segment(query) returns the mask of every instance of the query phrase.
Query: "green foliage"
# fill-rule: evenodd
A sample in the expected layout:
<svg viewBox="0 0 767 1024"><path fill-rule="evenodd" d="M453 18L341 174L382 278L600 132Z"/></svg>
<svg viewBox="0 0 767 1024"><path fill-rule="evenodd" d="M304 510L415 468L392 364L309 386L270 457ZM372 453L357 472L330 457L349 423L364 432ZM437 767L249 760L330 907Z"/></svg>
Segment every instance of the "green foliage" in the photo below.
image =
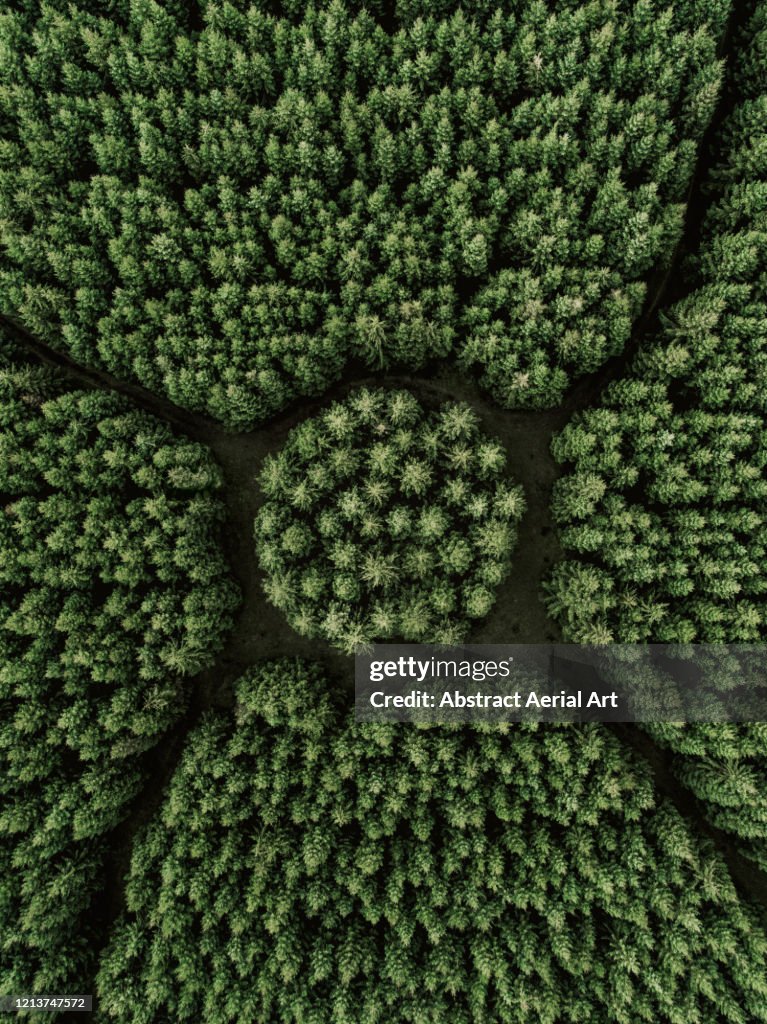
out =
<svg viewBox="0 0 767 1024"><path fill-rule="evenodd" d="M736 103L721 130L717 146L721 155L707 183L713 200L703 225L703 242L694 260L695 288L665 313L663 330L642 348L629 374L606 390L601 405L577 416L554 442L555 455L572 469L556 486L552 504L568 559L557 568L549 585L549 604L569 640L741 642L767 641L767 476L767 148L763 140L767 112L767 5L761 3L742 38L743 49L732 69L731 86ZM737 836L744 851L767 869L767 734L763 723L730 725L647 726L654 738L675 753L674 768L713 825Z"/></svg>
<svg viewBox="0 0 767 1024"><path fill-rule="evenodd" d="M262 421L296 397L321 393L353 357L374 368L395 364L414 368L454 350L503 404L543 406L557 401L572 376L593 369L624 346L652 271L669 258L679 235L683 200L700 138L716 98L720 71L715 51L730 4L725 0L561 3L555 10L537 0L505 4L399 3L301 5L110 3L28 3L0 17L0 221L4 250L0 266L0 304L53 345L241 429ZM194 7L202 28L189 29Z"/></svg>
<svg viewBox="0 0 767 1024"><path fill-rule="evenodd" d="M598 1024L752 1022L767 1020L764 934L748 909L740 904L720 860L700 847L671 808L654 803L649 779L603 727L520 727L492 730L356 725L327 698L328 684L316 666L287 661L263 664L239 680L235 712L210 715L191 736L159 815L136 845L127 886L127 911L103 960L96 990L106 1019L146 1024L162 1019L213 1024L246 1020L285 1024L443 1024L531 1024Z"/></svg>
<svg viewBox="0 0 767 1024"><path fill-rule="evenodd" d="M0 924L0 991L14 993L76 991L95 952L92 895L100 887L106 834L122 817L142 782L141 754L155 743L185 707L184 677L209 664L230 625L237 595L219 549L223 507L216 495L221 475L206 448L173 435L167 427L105 392L66 391L62 382L39 368L6 363L0 370Z"/></svg>
<svg viewBox="0 0 767 1024"><path fill-rule="evenodd" d="M574 557L560 566L551 585L551 605L572 640L588 639L595 631L621 641L743 642L767 639L767 580L762 569L767 558L767 520L765 516L767 445L767 148L761 143L767 108L767 93L762 92L737 106L721 132L721 153L733 155L711 175L716 198L704 224L704 240L696 259L698 287L664 314L664 329L641 349L628 376L607 388L600 406L577 415L553 443L556 457L574 467L555 487L552 510L561 526L561 543ZM765 15L761 9L750 34L756 53L763 44Z"/></svg>
<svg viewBox="0 0 767 1024"><path fill-rule="evenodd" d="M173 0L9 0L0 18L0 307L50 345L235 427L250 428L302 396L319 395L349 367L418 369L451 355L506 407L553 405L573 379L623 350L651 282L672 259L699 143L717 97L727 0L508 0L370 0L189 2ZM270 1024L748 1024L767 1021L766 933L717 856L699 842L610 732L601 728L412 729L351 723L317 667L283 661L260 666L237 683L235 710L208 713L191 735L160 812L134 847L125 913L100 964L101 1017L130 1023L258 1021ZM17 345L0 334L0 992L74 991L92 976L104 922L94 913L114 830L146 783L146 755L184 710L187 682L219 650L237 599L221 553L220 473L208 452L110 394L68 390L56 373L23 364ZM766 640L767 184L767 4L760 5L729 78L736 103L721 131L701 249L690 262L696 289L666 312L663 328L597 407L578 416L554 443L571 470L557 485L552 502L567 557L549 582L549 604L570 640ZM375 639L459 641L488 610L507 571L524 498L504 474L505 452L459 403L426 413L408 392L360 390L296 428L264 468L256 537L268 595L298 631L350 650ZM767 729L762 726L648 726L708 819L767 869Z"/></svg>
<svg viewBox="0 0 767 1024"><path fill-rule="evenodd" d="M409 392L361 389L292 430L283 448L265 461L259 482L267 499L257 514L255 532L260 564L266 575L265 590L271 602L284 611L298 633L324 638L348 651L375 640L400 638L407 641L449 643L464 639L470 620L485 616L494 602L494 590L508 572L509 559L524 506L522 490L504 477L505 453L499 442L481 433L476 416L467 404L448 403L428 415Z"/></svg>
<svg viewBox="0 0 767 1024"><path fill-rule="evenodd" d="M656 741L674 752L673 765L675 773L699 804L709 822L717 828L735 837L739 851L756 862L762 871L767 871L767 722L683 726L664 723L646 727Z"/></svg>

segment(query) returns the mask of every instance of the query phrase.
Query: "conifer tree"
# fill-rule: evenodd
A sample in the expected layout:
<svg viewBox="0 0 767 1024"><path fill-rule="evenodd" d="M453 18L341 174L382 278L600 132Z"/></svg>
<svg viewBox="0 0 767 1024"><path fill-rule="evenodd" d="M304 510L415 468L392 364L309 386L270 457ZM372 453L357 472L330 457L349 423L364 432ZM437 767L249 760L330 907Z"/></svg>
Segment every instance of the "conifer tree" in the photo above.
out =
<svg viewBox="0 0 767 1024"><path fill-rule="evenodd" d="M63 379L38 366L17 362L13 345L3 338L0 372L0 759L0 991L33 994L81 991L99 944L94 898L101 887L108 832L123 818L145 780L142 757L185 710L188 678L210 662L231 622L238 596L220 549L223 507L217 495L222 477L209 452L110 393L70 390Z"/></svg>
<svg viewBox="0 0 767 1024"><path fill-rule="evenodd" d="M466 404L448 403L428 415L408 391L363 388L292 430L280 452L265 461L259 481L266 499L256 518L255 535L266 595L282 611L299 634L323 638L349 652L374 641L400 639L410 642L454 643L464 639L472 621L486 616L495 601L495 590L507 574L518 522L525 508L522 490L503 475L507 455L498 441L483 434L474 411Z"/></svg>
<svg viewBox="0 0 767 1024"><path fill-rule="evenodd" d="M767 941L754 913L737 899L722 861L698 842L671 807L655 799L648 775L602 726L486 728L355 724L317 665L287 660L260 664L239 679L234 711L210 713L191 736L160 811L136 845L127 884L127 909L101 962L97 993L105 1020L150 1024L158 1019L215 1024L246 1019L285 1024L413 1024L451 1022L635 1024L641 1022L767 1021L767 987L763 970Z"/></svg>
<svg viewBox="0 0 767 1024"><path fill-rule="evenodd" d="M419 368L455 352L505 406L547 406L558 401L569 381L622 349L643 302L648 278L674 251L697 147L717 96L720 64L715 53L730 5L726 0L561 3L555 10L536 0L504 5L405 2L389 5L324 0L317 6L201 2L39 3L27 0L0 17L0 227L0 307L50 344L240 429L262 422L297 397L321 394L353 358L371 367Z"/></svg>
<svg viewBox="0 0 767 1024"><path fill-rule="evenodd" d="M586 641L713 643L763 643L767 638L767 478L767 431L767 150L763 144L766 104L767 6L760 2L742 38L729 83L734 108L719 131L716 160L708 182L711 204L703 223L701 247L689 261L694 284L688 295L662 313L663 330L643 343L628 375L607 388L599 405L576 416L554 441L554 453L570 470L555 486L553 509L567 557L556 569L548 585L548 601L569 640ZM715 826L740 837L743 851L767 868L767 732L761 723L736 725L649 726L655 738L677 752L676 771Z"/></svg>

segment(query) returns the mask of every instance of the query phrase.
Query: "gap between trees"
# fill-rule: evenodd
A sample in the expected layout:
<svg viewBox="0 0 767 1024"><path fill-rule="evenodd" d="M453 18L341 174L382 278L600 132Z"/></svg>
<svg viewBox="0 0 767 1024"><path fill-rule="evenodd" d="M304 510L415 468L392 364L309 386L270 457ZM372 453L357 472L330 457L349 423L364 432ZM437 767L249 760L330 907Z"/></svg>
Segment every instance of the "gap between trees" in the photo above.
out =
<svg viewBox="0 0 767 1024"><path fill-rule="evenodd" d="M732 103L725 89L701 144L696 169L688 192L685 230L667 269L651 280L644 310L623 353L574 384L564 402L556 409L511 411L501 409L482 395L474 382L441 365L408 375L371 375L368 369L357 366L318 399L296 403L258 430L233 434L204 415L183 409L139 385L119 380L106 371L85 367L36 338L14 319L0 313L0 323L37 359L62 371L83 388L113 390L129 398L139 407L210 447L226 475L223 497L228 509L227 556L243 595L235 627L216 663L190 680L190 701L186 713L147 756L147 771L151 780L115 832L104 874L103 926L107 935L124 906L124 882L135 837L158 809L167 783L175 770L186 736L207 709L233 704L232 682L255 661L291 654L318 661L336 678L351 680L353 660L321 642L299 636L263 597L252 534L254 518L259 502L255 480L264 457L280 447L291 427L362 384L410 388L426 406L449 400L465 400L479 413L485 431L500 438L507 450L509 471L525 491L528 509L522 522L510 577L499 589L495 607L478 628L473 642L489 642L501 635L508 642L531 642L560 639L558 628L548 617L540 599L540 583L561 554L549 509L550 491L561 470L550 453L550 439L575 413L591 404L609 382L621 376L632 360L642 337L654 329L662 299L677 300L686 290L678 271L697 238L705 204L701 186L711 162L711 143ZM648 767L658 794L668 799L699 836L716 847L739 891L757 905L767 923L767 876L741 854L728 836L708 823L693 796L671 771L671 756L635 725L607 725ZM720 55L727 54L748 11L746 5L732 14Z"/></svg>

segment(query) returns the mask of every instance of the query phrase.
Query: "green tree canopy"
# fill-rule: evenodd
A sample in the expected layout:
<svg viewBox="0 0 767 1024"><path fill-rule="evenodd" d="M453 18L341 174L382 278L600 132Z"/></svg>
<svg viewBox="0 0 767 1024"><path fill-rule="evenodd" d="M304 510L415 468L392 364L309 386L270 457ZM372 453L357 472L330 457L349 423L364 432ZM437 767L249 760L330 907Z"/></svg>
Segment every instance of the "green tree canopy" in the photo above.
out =
<svg viewBox="0 0 767 1024"><path fill-rule="evenodd" d="M182 1022L270 1021L274 1024L442 1024L528 1024L672 1022L679 1024L767 1021L764 933L749 909L738 901L721 861L701 846L670 807L655 800L647 774L603 727L425 728L354 724L329 695L329 684L315 665L286 660L259 665L240 679L234 712L211 714L194 732L167 792L164 808L136 845L127 886L127 911L102 962L97 991L105 1019L143 1024L166 1018Z"/></svg>
<svg viewBox="0 0 767 1024"><path fill-rule="evenodd" d="M538 0L501 4L383 4L257 5L225 3L24 3L11 3L0 20L0 306L54 346L239 428L261 422L296 397L321 393L350 361L415 368L454 352L506 406L546 406L558 401L571 377L594 369L623 348L643 301L649 276L674 252L700 135L710 119L721 73L716 49L730 4L725 0L560 3L554 9Z"/></svg>
<svg viewBox="0 0 767 1024"><path fill-rule="evenodd" d="M82 967L96 955L91 900L99 885L107 832L118 822L142 784L141 756L178 717L185 706L185 677L202 669L220 648L238 598L221 551L221 474L205 447L174 435L168 427L109 393L68 389L64 381L39 367L6 361L0 367L0 878L0 947L3 953L0 988L7 993L74 991L66 984L82 982ZM12 346L4 340L3 352L12 355Z"/></svg>
<svg viewBox="0 0 767 1024"><path fill-rule="evenodd" d="M485 616L494 603L496 588L508 573L518 522L525 508L522 490L504 475L506 453L498 441L482 433L477 416L467 404L448 403L428 414L408 391L362 389L293 429L279 453L266 459L259 480L266 499L256 518L255 535L267 598L284 611L297 632L326 639L348 651L376 640L399 639L411 642L453 643L464 639L471 621Z"/></svg>
<svg viewBox="0 0 767 1024"><path fill-rule="evenodd" d="M576 416L554 442L554 453L569 469L555 487L553 506L567 558L556 568L549 586L549 602L568 639L710 643L767 641L767 428L767 149L763 127L767 121L767 5L757 4L729 76L733 108L718 133L716 160L706 185L712 202L703 222L701 245L690 261L693 285L686 297L663 312L663 330L643 343L627 375L607 388L599 405ZM738 725L654 726L651 733L678 753L676 770L716 826L739 836L743 850L767 867L767 728L760 723Z"/></svg>

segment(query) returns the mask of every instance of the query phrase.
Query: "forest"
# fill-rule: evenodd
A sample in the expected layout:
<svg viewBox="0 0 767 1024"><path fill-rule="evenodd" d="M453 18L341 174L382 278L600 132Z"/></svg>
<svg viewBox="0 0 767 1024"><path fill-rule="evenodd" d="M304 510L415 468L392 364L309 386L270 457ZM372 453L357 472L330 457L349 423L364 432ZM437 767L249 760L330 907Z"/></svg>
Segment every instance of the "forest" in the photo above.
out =
<svg viewBox="0 0 767 1024"><path fill-rule="evenodd" d="M368 9L339 1L308 8L300 18L245 3L160 4L152 0L109 3L12 3L0 26L4 59L0 77L0 211L5 257L0 274L0 302L41 338L93 364L243 431L263 422L297 397L319 395L355 360L370 369L419 369L437 357L453 354L504 406L542 407L558 402L570 381L622 351L643 303L652 272L670 258L678 241L698 143L712 113L722 73L717 51L728 13L726 2L557 3L466 4L434 14L430 4L397 12L390 27Z"/></svg>
<svg viewBox="0 0 767 1024"><path fill-rule="evenodd" d="M373 643L764 643L767 630L767 8L766 0L465 0L316 0L8 0L0 14L0 983L0 996L92 993L97 1024L724 1024L767 1022L767 723L433 725L357 723L353 713L354 653ZM63 1019L63 1014L0 1012L0 1021Z"/></svg>

